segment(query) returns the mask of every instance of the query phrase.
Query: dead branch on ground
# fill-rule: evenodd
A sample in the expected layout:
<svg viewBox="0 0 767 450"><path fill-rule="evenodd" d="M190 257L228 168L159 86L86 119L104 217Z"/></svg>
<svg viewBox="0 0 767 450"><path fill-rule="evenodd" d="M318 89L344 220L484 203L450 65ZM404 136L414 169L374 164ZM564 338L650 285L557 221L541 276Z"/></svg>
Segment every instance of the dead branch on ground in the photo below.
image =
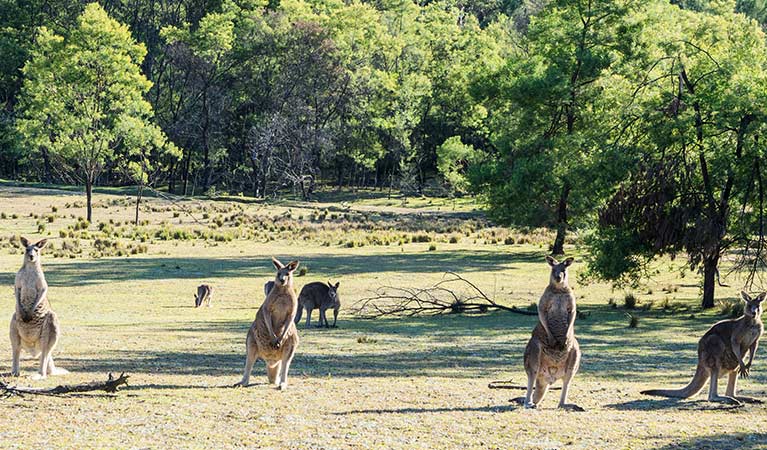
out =
<svg viewBox="0 0 767 450"><path fill-rule="evenodd" d="M491 310L501 310L524 315L536 316L538 311L531 311L513 306L501 305L489 297L473 283L454 272L446 272L442 280L431 286L424 288L411 288L396 286L383 286L376 289L373 296L361 299L353 307L353 313L362 318L371 319L389 316L400 317L410 317L422 315L437 315L455 313L484 313Z"/></svg>
<svg viewBox="0 0 767 450"><path fill-rule="evenodd" d="M104 391L108 393L116 393L120 385L127 385L127 381L129 376L122 373L119 377L115 378L112 373L109 373L108 378L105 382L92 382L73 385L61 385L51 388L40 388L13 386L7 384L4 380L0 380L0 390L3 397L10 397L15 395L22 396L23 394L46 395L65 395L71 393L78 393L96 391Z"/></svg>

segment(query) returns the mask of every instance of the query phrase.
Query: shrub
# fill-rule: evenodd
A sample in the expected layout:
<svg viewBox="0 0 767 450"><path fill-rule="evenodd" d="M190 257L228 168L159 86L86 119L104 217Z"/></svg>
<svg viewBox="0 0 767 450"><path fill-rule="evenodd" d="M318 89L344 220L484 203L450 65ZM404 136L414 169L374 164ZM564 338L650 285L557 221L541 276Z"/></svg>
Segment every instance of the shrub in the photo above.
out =
<svg viewBox="0 0 767 450"><path fill-rule="evenodd" d="M720 300L719 302L719 314L732 318L736 318L744 314L744 304L742 300L737 297L733 299L732 298Z"/></svg>
<svg viewBox="0 0 767 450"><path fill-rule="evenodd" d="M639 317L635 315L629 314L631 313L626 313L629 319L629 322L628 327L631 328L637 328L639 324Z"/></svg>
<svg viewBox="0 0 767 450"><path fill-rule="evenodd" d="M624 298L624 307L627 309L635 309L637 305L637 298L631 293L627 293Z"/></svg>

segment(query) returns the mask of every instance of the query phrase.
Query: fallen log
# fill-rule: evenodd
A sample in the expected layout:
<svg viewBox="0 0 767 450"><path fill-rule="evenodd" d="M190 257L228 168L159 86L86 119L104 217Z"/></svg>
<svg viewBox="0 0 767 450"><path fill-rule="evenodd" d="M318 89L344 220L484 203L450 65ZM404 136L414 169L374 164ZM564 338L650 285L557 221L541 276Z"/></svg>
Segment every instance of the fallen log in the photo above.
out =
<svg viewBox="0 0 767 450"><path fill-rule="evenodd" d="M109 393L116 393L121 385L127 385L128 375L122 372L119 377L115 378L110 372L106 381L102 382L93 382L71 385L61 385L51 388L38 388L18 386L12 386L5 382L4 380L0 381L0 390L5 398L16 395L21 396L25 394L40 395L65 395L71 393L79 393L97 391L103 391Z"/></svg>

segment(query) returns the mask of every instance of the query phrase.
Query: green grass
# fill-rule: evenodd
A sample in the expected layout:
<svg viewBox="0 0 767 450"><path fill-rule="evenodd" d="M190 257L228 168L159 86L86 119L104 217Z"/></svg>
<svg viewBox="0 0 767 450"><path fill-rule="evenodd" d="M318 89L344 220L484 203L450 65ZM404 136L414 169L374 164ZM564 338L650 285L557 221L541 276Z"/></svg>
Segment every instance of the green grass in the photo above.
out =
<svg viewBox="0 0 767 450"><path fill-rule="evenodd" d="M575 323L583 354L582 369L573 381L570 400L588 409L584 414L557 411L558 391L549 392L538 411L523 410L508 400L524 392L487 389L488 382L507 379L524 385L522 353L536 318L500 312L471 316L452 315L398 320L359 320L347 308L379 285L423 286L438 281L446 270L458 271L500 302L525 308L537 299L548 281L548 267L543 260L546 247L538 242L506 245L502 237L494 244L485 228L470 231L454 244L448 243L450 223L430 233L438 249L429 252L430 241L348 247L335 241L326 246L326 235L344 234L345 222L322 224L303 232L306 223L295 219L292 231L220 243L212 239L147 240L147 252L129 257L91 258L92 238L79 239L84 250L74 258L44 256L43 265L50 286L49 297L62 322L63 336L56 353L57 364L73 373L40 382L30 380L38 362L23 358L21 378L12 382L39 387L104 379L107 372L129 372L131 384L115 396L25 397L0 400L0 442L6 447L232 448L633 448L765 448L764 405L753 405L730 411L702 399L679 402L640 396L639 391L656 386L683 386L694 372L697 338L720 317L716 311L699 312L699 279L691 273L681 279L667 261L649 287L635 292L638 302L632 313L641 319L637 328L629 328L622 300L626 293L603 284L578 285L575 275L583 267L576 261L572 275L580 310L589 315ZM241 390L229 387L241 378L245 334L263 297L263 284L273 276L269 256L300 259L311 270L295 280L298 288L311 281L340 280L342 307L338 329L299 329L301 343L291 371L289 390L283 393L267 386L264 365L258 362L251 380L260 384ZM45 216L58 209L45 234L56 237L85 213L83 208L70 205L83 198L70 193L5 186L0 188L0 237L19 234L38 239L35 215ZM148 230L168 225L185 229L208 228L218 210L235 209L231 202L196 201L185 203L202 224L172 213L178 207L153 198L142 215ZM123 195L98 194L93 222L128 221L133 214ZM13 312L12 283L22 257L8 245L0 250L0 272L6 317ZM242 203L243 212L257 217L309 214L317 205ZM739 383L742 394L766 398L767 365L759 353L750 378ZM396 230L414 228L409 212L376 204ZM215 286L213 308L193 308L195 287L204 281ZM10 371L10 344L0 338L1 373ZM358 211L370 206L366 200L327 206ZM718 290L718 297L736 297L736 282ZM608 306L608 298L617 299L618 308ZM216 232L233 232L227 223ZM131 238L114 238L128 246ZM569 248L580 261L580 249ZM453 220L447 211L439 220ZM87 232L97 234L96 223Z"/></svg>

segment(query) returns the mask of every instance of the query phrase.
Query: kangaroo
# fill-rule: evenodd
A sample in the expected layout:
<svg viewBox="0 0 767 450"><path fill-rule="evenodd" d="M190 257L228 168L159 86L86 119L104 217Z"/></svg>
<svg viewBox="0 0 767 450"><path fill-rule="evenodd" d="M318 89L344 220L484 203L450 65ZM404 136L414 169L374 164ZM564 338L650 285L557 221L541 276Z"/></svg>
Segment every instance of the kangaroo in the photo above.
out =
<svg viewBox="0 0 767 450"><path fill-rule="evenodd" d="M214 288L207 284L203 284L197 287L197 294L195 294L195 308L200 307L206 301L207 307L211 307L212 296Z"/></svg>
<svg viewBox="0 0 767 450"><path fill-rule="evenodd" d="M736 386L738 372L743 378L747 378L758 346L759 339L763 333L764 327L761 318L762 311L761 304L767 295L766 291L753 300L746 292L740 292L745 303L744 314L736 319L725 320L715 323L698 342L698 363L694 377L686 387L679 389L657 389L641 391L642 394L679 398L688 398L697 394L710 378L708 401L717 401L740 405L744 402L761 403L761 401L748 397L736 397ZM718 378L728 375L728 381L725 396L718 395ZM745 353L749 352L748 364L744 362Z"/></svg>
<svg viewBox="0 0 767 450"><path fill-rule="evenodd" d="M333 307L334 319L334 323L331 327L336 327L337 318L340 307L340 299L337 292L340 282L333 284L329 281L327 284L320 282L313 282L308 284L303 287L298 297L299 307L295 320L296 325L301 320L302 310L306 309L307 315L305 328L310 328L311 315L313 310L319 308L320 312L319 327L323 327L323 321L325 327L329 328L330 326L326 317L326 310Z"/></svg>
<svg viewBox="0 0 767 450"><path fill-rule="evenodd" d="M249 377L256 359L261 359L266 361L268 381L278 386L280 390L285 390L288 385L287 377L289 368L298 345L299 339L294 319L298 305L297 297L293 288L293 273L299 265L299 261L293 261L284 266L278 259L272 258L273 263L277 270L273 288L269 291L250 328L246 340L246 362L242 380L236 386L247 386L249 382Z"/></svg>
<svg viewBox="0 0 767 450"><path fill-rule="evenodd" d="M264 290L265 296L268 296L270 291L271 291L275 284L274 281L268 281L264 286Z"/></svg>
<svg viewBox="0 0 767 450"><path fill-rule="evenodd" d="M538 302L538 314L539 320L526 347L524 354L524 365L528 379L526 396L516 400L522 402L526 408L536 408L542 400L549 386L559 379L563 379L563 385L558 408L583 411L578 405L567 403L569 384L579 367L581 356L578 342L574 334L574 323L576 316L576 306L575 297L568 283L567 269L573 262L574 258L568 258L561 263L552 257L547 255L546 259L551 268L549 284Z"/></svg>
<svg viewBox="0 0 767 450"><path fill-rule="evenodd" d="M44 379L48 375L61 375L69 372L55 366L52 355L60 335L60 326L58 318L51 308L47 297L48 287L41 265L41 251L47 244L47 238L32 244L22 236L21 243L25 249L23 265L16 275L15 282L15 311L10 323L10 336L12 351L12 376L20 376L19 365L20 353L23 348L35 357L39 356L40 360L39 373L33 376L34 379Z"/></svg>

